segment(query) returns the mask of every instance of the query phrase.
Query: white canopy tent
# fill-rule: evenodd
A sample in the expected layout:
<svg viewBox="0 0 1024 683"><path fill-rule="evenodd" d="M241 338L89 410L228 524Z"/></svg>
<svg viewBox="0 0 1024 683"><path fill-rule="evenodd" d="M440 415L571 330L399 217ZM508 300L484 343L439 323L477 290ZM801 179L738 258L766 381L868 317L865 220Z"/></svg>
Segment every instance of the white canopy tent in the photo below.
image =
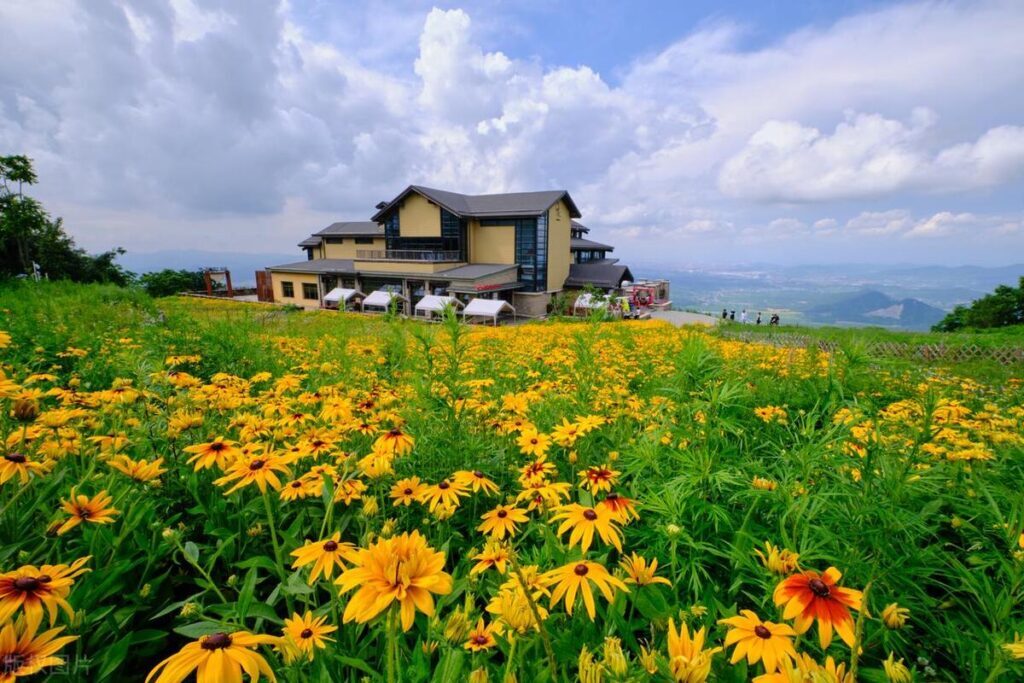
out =
<svg viewBox="0 0 1024 683"><path fill-rule="evenodd" d="M503 300L495 299L473 298L466 306L462 312L463 319L474 317L478 317L491 318L496 327L498 323L498 317L505 311L511 312L514 320L516 312L514 307L508 302Z"/></svg>
<svg viewBox="0 0 1024 683"><path fill-rule="evenodd" d="M349 302L353 299L363 299L367 296L359 290L339 287L333 289L324 296L323 300L325 304L336 304L339 309L344 310Z"/></svg>
<svg viewBox="0 0 1024 683"><path fill-rule="evenodd" d="M589 293L585 292L578 296L574 304L573 309L574 314L579 310L591 311L599 309L607 309L609 305L609 300L605 297L596 297Z"/></svg>
<svg viewBox="0 0 1024 683"><path fill-rule="evenodd" d="M387 290L376 290L365 297L362 306L364 311L368 307L388 310L391 305L393 300L404 301L408 301L403 296Z"/></svg>
<svg viewBox="0 0 1024 683"><path fill-rule="evenodd" d="M430 318L435 313L441 314L447 308L451 306L457 309L463 307L462 302L455 298L450 296L428 295L422 298L415 306L414 315L421 313L426 317Z"/></svg>

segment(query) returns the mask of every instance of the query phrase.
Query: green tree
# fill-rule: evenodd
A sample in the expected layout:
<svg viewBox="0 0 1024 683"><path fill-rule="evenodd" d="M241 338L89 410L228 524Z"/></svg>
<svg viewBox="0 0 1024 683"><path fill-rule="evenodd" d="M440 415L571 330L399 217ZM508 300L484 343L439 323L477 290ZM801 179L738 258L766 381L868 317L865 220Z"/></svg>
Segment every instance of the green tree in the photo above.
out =
<svg viewBox="0 0 1024 683"><path fill-rule="evenodd" d="M143 274L139 279L139 282L149 295L156 297L169 296L185 291L193 291L205 289L203 271L196 271L165 269L160 271Z"/></svg>
<svg viewBox="0 0 1024 683"><path fill-rule="evenodd" d="M975 301L969 306L958 306L941 321L933 327L933 331L945 332L968 328L980 329L995 328L1024 324L1024 276L1021 276L1017 287L1000 285L991 293Z"/></svg>
<svg viewBox="0 0 1024 683"><path fill-rule="evenodd" d="M33 274L37 264L41 273L53 279L66 279L83 282L107 282L123 286L131 282L133 276L116 263L116 258L125 251L118 248L95 255L90 255L76 246L72 238L64 231L62 218L52 219L38 201L24 194L24 186L36 184L37 178L30 159L22 155L0 156L0 278Z"/></svg>

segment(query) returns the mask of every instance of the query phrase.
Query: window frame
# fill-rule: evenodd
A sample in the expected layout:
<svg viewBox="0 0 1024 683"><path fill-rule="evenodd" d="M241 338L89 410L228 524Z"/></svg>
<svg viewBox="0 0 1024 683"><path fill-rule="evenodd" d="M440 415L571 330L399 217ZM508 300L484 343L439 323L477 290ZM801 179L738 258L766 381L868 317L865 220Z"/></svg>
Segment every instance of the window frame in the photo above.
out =
<svg viewBox="0 0 1024 683"><path fill-rule="evenodd" d="M319 289L316 283L302 282L302 295L303 300L319 300ZM310 292L312 292L312 296L310 296Z"/></svg>
<svg viewBox="0 0 1024 683"><path fill-rule="evenodd" d="M281 290L283 298L295 298L294 285L294 281L281 281Z"/></svg>

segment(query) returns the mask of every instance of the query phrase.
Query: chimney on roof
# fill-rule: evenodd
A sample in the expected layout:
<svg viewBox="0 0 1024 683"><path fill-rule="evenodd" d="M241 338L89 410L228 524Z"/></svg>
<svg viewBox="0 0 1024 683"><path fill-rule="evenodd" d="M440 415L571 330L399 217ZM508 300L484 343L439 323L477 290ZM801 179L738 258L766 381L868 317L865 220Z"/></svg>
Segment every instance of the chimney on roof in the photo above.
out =
<svg viewBox="0 0 1024 683"><path fill-rule="evenodd" d="M382 201L378 203L377 203L375 207L377 210L381 210L387 206L387 202L386 201Z"/></svg>

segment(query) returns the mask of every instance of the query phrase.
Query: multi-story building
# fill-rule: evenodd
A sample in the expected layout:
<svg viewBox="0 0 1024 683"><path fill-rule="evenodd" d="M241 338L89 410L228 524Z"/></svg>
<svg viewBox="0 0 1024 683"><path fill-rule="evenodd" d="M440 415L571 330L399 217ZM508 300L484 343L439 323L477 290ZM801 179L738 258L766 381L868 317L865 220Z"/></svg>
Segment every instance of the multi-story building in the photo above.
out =
<svg viewBox="0 0 1024 683"><path fill-rule="evenodd" d="M306 252L307 260L269 267L274 300L313 308L321 306L324 295L337 286L367 292L384 289L399 294L413 304L425 294L452 295L464 300L472 297L500 298L511 302L521 316L543 316L554 293L590 285L609 291L618 289L624 280L633 280L628 268L607 257L614 247L586 239L589 229L575 221L581 214L566 190L479 195L468 195L411 185L390 201L379 203L370 221L336 222L299 243Z"/></svg>

